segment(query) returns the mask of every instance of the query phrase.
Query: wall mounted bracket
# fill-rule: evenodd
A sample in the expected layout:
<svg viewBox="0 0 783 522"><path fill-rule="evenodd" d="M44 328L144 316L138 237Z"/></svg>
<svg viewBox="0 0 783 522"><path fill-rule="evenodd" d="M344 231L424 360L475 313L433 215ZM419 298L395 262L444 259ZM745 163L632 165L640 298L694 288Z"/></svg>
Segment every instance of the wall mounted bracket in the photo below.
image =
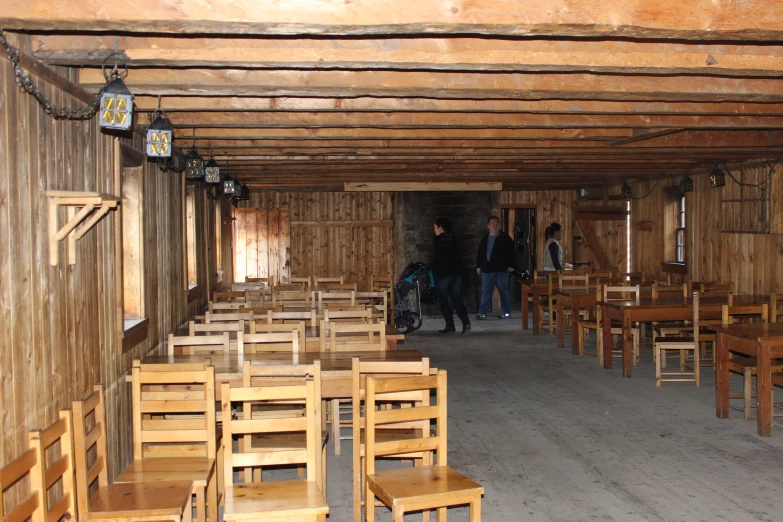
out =
<svg viewBox="0 0 783 522"><path fill-rule="evenodd" d="M57 266L59 259L58 242L67 239L68 243L68 261L70 265L76 264L76 241L81 238L111 210L116 208L120 202L120 198L116 196L94 192L56 191L45 191L49 199L49 231L50 253L50 265ZM58 206L63 206L67 208L68 222L60 228L58 222ZM77 211L78 206L82 209ZM83 224L77 229L82 222Z"/></svg>

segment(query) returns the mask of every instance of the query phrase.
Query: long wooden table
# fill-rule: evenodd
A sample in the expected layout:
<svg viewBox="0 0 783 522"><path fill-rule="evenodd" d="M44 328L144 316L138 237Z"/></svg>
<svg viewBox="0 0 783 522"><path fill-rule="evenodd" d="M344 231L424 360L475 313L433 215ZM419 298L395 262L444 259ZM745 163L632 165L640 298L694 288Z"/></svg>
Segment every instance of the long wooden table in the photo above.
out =
<svg viewBox="0 0 783 522"><path fill-rule="evenodd" d="M241 386L244 361L251 361L251 364L278 365L310 365L316 360L321 360L322 380L322 397L326 399L351 398L351 385L352 357L358 357L364 361L422 361L423 355L417 350L400 350L398 351L338 352L301 352L297 354L286 352L268 352L249 354L180 355L166 356L151 355L143 358L142 362L152 364L189 363L198 363L209 357L215 369L217 383L227 382L234 386ZM220 387L216 386L216 392L219 396ZM130 376L126 376L126 381L130 381Z"/></svg>
<svg viewBox="0 0 783 522"><path fill-rule="evenodd" d="M692 298L643 298L638 301L628 300L618 300L601 303L602 309L602 333L604 341L604 368L612 369L612 348L611 325L612 321L622 322L623 335L622 346L622 373L624 377L631 377L632 359L631 331L633 323L640 322L693 321L693 309ZM708 293L700 296L700 319L721 319L721 306L728 303L725 297L708 297ZM765 303L769 301L769 297L759 296L738 295L733 297L734 304L744 304Z"/></svg>
<svg viewBox="0 0 783 522"><path fill-rule="evenodd" d="M532 295L533 305L533 334L537 336L540 332L540 303L541 297L549 295L549 286L548 282L521 281L522 305L522 321L523 329L527 330L529 322L528 316L529 310L528 298ZM553 291L557 289L557 285L553 285Z"/></svg>
<svg viewBox="0 0 783 522"><path fill-rule="evenodd" d="M717 335L716 402L716 414L718 418L724 419L729 417L729 370L728 366L730 351L757 358L757 431L760 436L770 436L772 430L774 393L771 377L771 359L783 358L783 323L766 323L764 324L741 324L710 327Z"/></svg>

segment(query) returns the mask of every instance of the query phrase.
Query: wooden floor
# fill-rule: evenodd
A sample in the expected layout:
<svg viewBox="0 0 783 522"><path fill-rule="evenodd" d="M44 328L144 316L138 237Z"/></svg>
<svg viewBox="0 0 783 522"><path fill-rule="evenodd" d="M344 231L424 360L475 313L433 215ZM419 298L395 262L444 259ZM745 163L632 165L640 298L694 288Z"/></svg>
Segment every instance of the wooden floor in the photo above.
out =
<svg viewBox="0 0 783 522"><path fill-rule="evenodd" d="M783 520L783 429L774 431L772 438L757 437L755 422L744 421L740 412L732 410L732 419L721 421L715 417L713 370L705 369L700 390L691 384L672 383L656 389L649 347L632 379L622 379L619 369L603 370L593 358L578 359L569 350L556 348L555 338L521 331L518 311L513 320L473 321L473 330L465 336L437 334L443 319L425 319L423 329L408 336L402 348L418 349L430 356L434 364L449 371L449 464L484 485L483 521L553 521L772 521ZM329 447L328 496L332 521L352 520L350 451L337 458ZM467 508L450 510L450 522L468 521ZM378 521L391 521L390 511L378 509ZM420 515L409 515L405 520L421 520ZM738 378L731 386L741 386Z"/></svg>

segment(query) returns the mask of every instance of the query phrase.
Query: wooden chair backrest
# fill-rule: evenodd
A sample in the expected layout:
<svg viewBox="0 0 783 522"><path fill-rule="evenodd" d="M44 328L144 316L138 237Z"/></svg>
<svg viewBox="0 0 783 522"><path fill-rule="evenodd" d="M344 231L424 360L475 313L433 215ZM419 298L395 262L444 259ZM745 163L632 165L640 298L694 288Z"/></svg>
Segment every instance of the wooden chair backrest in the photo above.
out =
<svg viewBox="0 0 783 522"><path fill-rule="evenodd" d="M604 279L608 278L609 279L615 277L616 272L613 270L594 270L593 272L588 274L589 279L596 280L604 278Z"/></svg>
<svg viewBox="0 0 783 522"><path fill-rule="evenodd" d="M373 312L372 308L365 308L364 310L354 311L349 311L335 310L328 308L324 308L324 321L327 322L362 323L372 323L377 322L373 316Z"/></svg>
<svg viewBox="0 0 783 522"><path fill-rule="evenodd" d="M35 489L41 493L39 503L41 509L42 521L76 520L77 510L77 494L74 482L74 466L73 433L71 410L61 410L57 421L45 429L41 430L32 430L29 434L29 441L30 447L35 453L35 461L40 464L30 472L30 490ZM56 458L50 458L50 465L46 464L47 450L54 447L60 447ZM0 499L0 516L2 513L2 503ZM12 516L2 520L13 520ZM0 478L5 474L0 470ZM61 488L53 488L59 483ZM26 520L24 517L16 520Z"/></svg>
<svg viewBox="0 0 783 522"><path fill-rule="evenodd" d="M683 297L688 297L688 284L676 285L660 285L656 282L651 287L651 293L653 298Z"/></svg>
<svg viewBox="0 0 783 522"><path fill-rule="evenodd" d="M559 274L559 286L561 289L566 288L589 288L589 274L575 275Z"/></svg>
<svg viewBox="0 0 783 522"><path fill-rule="evenodd" d="M234 487L234 469L264 466L306 464L306 480L318 484L320 480L320 473L316 463L320 458L321 427L317 414L320 410L320 401L316 401L315 385L313 379L307 379L304 385L256 387L232 387L227 383L221 384L221 404L223 415L224 483L226 487ZM254 451L249 445L244 445L244 450L234 450L234 436L245 436L260 435L279 432L296 433L305 433L306 448L298 448L279 451L261 452ZM303 417L276 419L232 419L233 404L241 404L240 410L244 412L246 404L251 405L262 401L290 403L298 400L305 404L305 413Z"/></svg>
<svg viewBox="0 0 783 522"><path fill-rule="evenodd" d="M357 283L324 283L318 286L318 291L326 291L330 292L335 291L339 292L344 291L357 291Z"/></svg>
<svg viewBox="0 0 783 522"><path fill-rule="evenodd" d="M239 309L239 313L248 313L252 312L255 319L258 320L265 320L266 317L269 311L278 312L283 311L283 307L272 307L271 303L267 306L255 306L251 308L246 308L244 307Z"/></svg>
<svg viewBox="0 0 783 522"><path fill-rule="evenodd" d="M266 277L267 278L259 277L254 277L256 278L246 276L245 282L250 283L264 283L270 286L274 286L275 278L274 276Z"/></svg>
<svg viewBox="0 0 783 522"><path fill-rule="evenodd" d="M242 345L239 353L252 353L276 351L281 351L294 353L298 353L300 349L300 337L298 327L289 331L248 334L240 333L236 342Z"/></svg>
<svg viewBox="0 0 783 522"><path fill-rule="evenodd" d="M0 522L16 522L30 519L33 522L49 522L44 515L45 496L42 487L43 481L41 469L41 463L42 459L38 457L39 452L34 448L28 450L0 470ZM4 501L5 492L27 477L29 480L29 487L26 498L20 499L16 506L7 513Z"/></svg>
<svg viewBox="0 0 783 522"><path fill-rule="evenodd" d="M288 322L295 322L304 321L309 322L310 327L317 327L317 317L315 308L307 312L277 312L269 311L267 314L267 324L282 324Z"/></svg>
<svg viewBox="0 0 783 522"><path fill-rule="evenodd" d="M324 333L327 328L329 333L325 345L326 351L338 352L341 351L385 351L387 348L386 343L385 324L326 323L322 320L320 330ZM322 340L325 340L325 334L322 333Z"/></svg>
<svg viewBox="0 0 783 522"><path fill-rule="evenodd" d="M95 385L93 393L84 399L72 402L73 422L74 466L76 481L77 502L80 520L87 520L90 487L97 483L98 488L108 486L108 459L106 437L105 410L101 385ZM89 458L94 449L95 458L90 465Z"/></svg>
<svg viewBox="0 0 783 522"><path fill-rule="evenodd" d="M312 285L312 278L308 276L309 277L295 277L285 278L282 282L286 284L299 283L303 283L305 286L305 290L309 290Z"/></svg>
<svg viewBox="0 0 783 522"><path fill-rule="evenodd" d="M199 457L216 458L216 415L215 370L208 359L200 363L154 364L143 364L138 360L133 360L132 373L132 412L134 459L157 457Z"/></svg>
<svg viewBox="0 0 783 522"><path fill-rule="evenodd" d="M318 297L318 307L321 308L326 304L348 304L352 305L356 304L356 292L352 291L332 291L326 292L322 291L318 291L317 295Z"/></svg>
<svg viewBox="0 0 783 522"><path fill-rule="evenodd" d="M393 286L393 278L390 276L377 276L371 275L370 280L370 290L373 291L388 289L391 289Z"/></svg>
<svg viewBox="0 0 783 522"><path fill-rule="evenodd" d="M375 291L371 292L357 292L355 295L355 299L357 303L364 303L382 312L383 316L383 323L388 322L388 293L384 291Z"/></svg>
<svg viewBox="0 0 783 522"><path fill-rule="evenodd" d="M375 473L376 458L393 455L416 454L426 453L437 454L437 466L448 466L447 445L447 375L445 370L439 370L436 375L395 377L368 376L366 380L365 422L366 426L365 440L366 472L369 476ZM404 422L408 423L423 422L430 423L434 420L434 436L429 429L423 430L420 438L388 442L376 442L376 433L381 426ZM409 408L399 409L379 409L389 395L419 391L425 399L421 402L412 403ZM425 465L434 465L433 459L430 457L424 460ZM436 404L432 405L431 391L435 391Z"/></svg>
<svg viewBox="0 0 783 522"><path fill-rule="evenodd" d="M769 310L770 322L778 322L778 317L783 317L783 310L778 310L778 298L777 293L772 293L770 297ZM780 303L783 304L783 301Z"/></svg>
<svg viewBox="0 0 783 522"><path fill-rule="evenodd" d="M762 323L768 323L770 318L769 313L769 305L765 303L763 304L748 304L734 305L724 304L721 308L721 324L727 325L734 324L739 318L760 318Z"/></svg>
<svg viewBox="0 0 783 522"><path fill-rule="evenodd" d="M206 312L204 315L204 322L207 323L226 322L245 321L254 321L254 316L253 312L243 312L221 313L214 313Z"/></svg>
<svg viewBox="0 0 783 522"><path fill-rule="evenodd" d="M239 311L243 307L248 306L252 303L240 302L219 302L209 301L208 306L208 312L213 313L220 310L219 314L226 310L231 311L227 313Z"/></svg>
<svg viewBox="0 0 783 522"><path fill-rule="evenodd" d="M272 295L286 292L297 292L301 293L306 292L306 288L305 283L287 283L285 284L279 284L272 287Z"/></svg>
<svg viewBox="0 0 783 522"><path fill-rule="evenodd" d="M218 335L173 336L173 334L168 334L167 345L167 355L175 355L175 347L182 347L184 353L192 355L196 353L226 354L230 354L230 341L228 331Z"/></svg>
<svg viewBox="0 0 783 522"><path fill-rule="evenodd" d="M250 301L247 290L238 290L236 291L217 291L213 292L213 301L216 302L222 302L220 301L230 302L242 299L245 303L246 302Z"/></svg>
<svg viewBox="0 0 783 522"><path fill-rule="evenodd" d="M314 286L317 290L320 285L326 283L335 283L344 284L344 276L339 277L315 277L314 282Z"/></svg>
<svg viewBox="0 0 783 522"><path fill-rule="evenodd" d="M245 320L239 320L235 322L221 322L197 323L194 321L188 321L188 335L193 336L201 334L207 334L216 335L217 333L230 332L237 332L245 330Z"/></svg>
<svg viewBox="0 0 783 522"><path fill-rule="evenodd" d="M313 292L293 292L291 293L277 293L273 294L272 306L277 307L289 304L298 304L302 306L308 307L316 305L313 301L314 297Z"/></svg>
<svg viewBox="0 0 783 522"><path fill-rule="evenodd" d="M733 292L733 285L730 283L708 282L703 282L699 284L699 290L702 294L705 293L714 293L712 292L724 293Z"/></svg>
<svg viewBox="0 0 783 522"><path fill-rule="evenodd" d="M282 333L296 331L298 335L298 341L303 352L306 341L306 321L289 321L284 323L270 324L266 322L256 321L251 327L251 334L262 333Z"/></svg>
<svg viewBox="0 0 783 522"><path fill-rule="evenodd" d="M638 285L634 286L611 286L607 285L603 287L603 301L618 300L635 300L638 304L640 297L640 288ZM618 298L617 294L621 294Z"/></svg>

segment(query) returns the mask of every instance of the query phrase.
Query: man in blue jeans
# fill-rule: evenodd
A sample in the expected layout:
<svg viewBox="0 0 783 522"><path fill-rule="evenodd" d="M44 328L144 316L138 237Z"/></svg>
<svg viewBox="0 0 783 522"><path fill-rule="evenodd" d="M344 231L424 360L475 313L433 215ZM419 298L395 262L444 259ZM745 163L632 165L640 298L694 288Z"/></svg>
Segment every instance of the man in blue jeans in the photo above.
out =
<svg viewBox="0 0 783 522"><path fill-rule="evenodd" d="M482 276L482 298L477 319L485 319L489 310L494 290L497 286L500 295L501 305L501 318L510 318L510 302L508 286L509 278L509 273L514 271L515 252L514 243L510 236L501 230L499 218L492 215L488 220L488 232L482 239L478 247L477 264L477 273Z"/></svg>

